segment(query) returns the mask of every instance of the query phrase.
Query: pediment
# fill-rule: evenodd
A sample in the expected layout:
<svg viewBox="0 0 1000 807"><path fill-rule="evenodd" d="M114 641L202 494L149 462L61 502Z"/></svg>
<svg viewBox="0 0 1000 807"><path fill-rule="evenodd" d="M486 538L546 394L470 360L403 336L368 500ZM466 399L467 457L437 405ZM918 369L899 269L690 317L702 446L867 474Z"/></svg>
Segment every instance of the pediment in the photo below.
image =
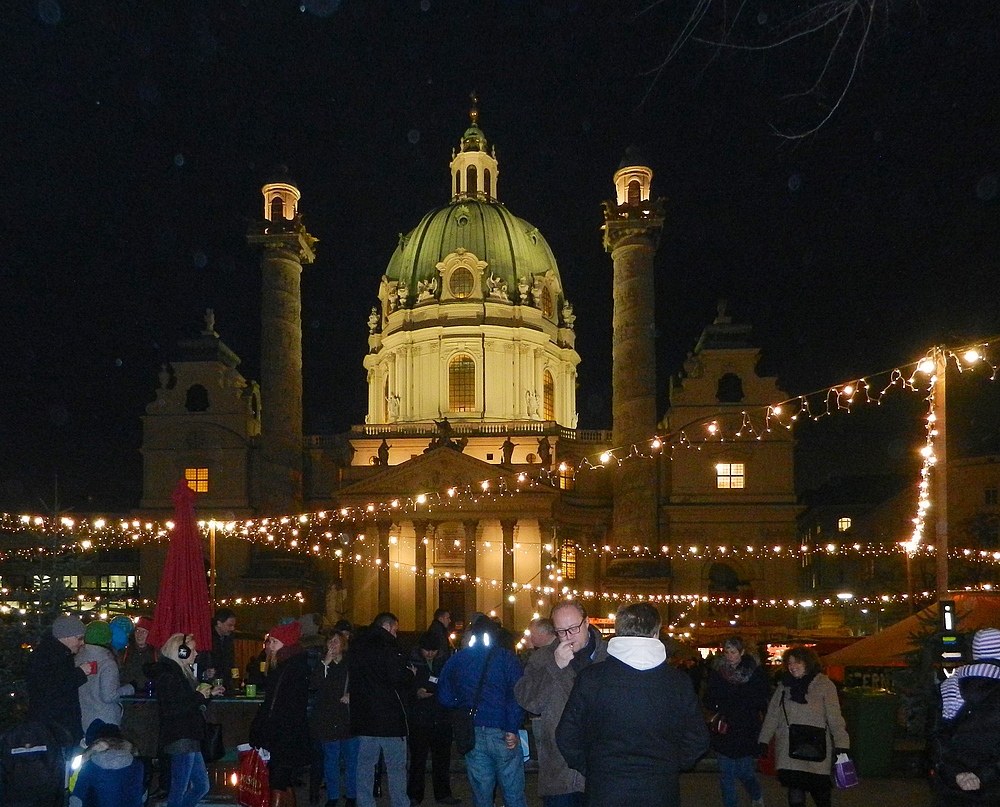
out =
<svg viewBox="0 0 1000 807"><path fill-rule="evenodd" d="M397 465L375 470L371 476L338 491L337 498L352 497L376 497L383 499L393 496L408 497L423 493L442 492L451 487L479 486L485 480L507 479L513 484L517 476L516 472L497 464L490 464L448 447L440 447Z"/></svg>

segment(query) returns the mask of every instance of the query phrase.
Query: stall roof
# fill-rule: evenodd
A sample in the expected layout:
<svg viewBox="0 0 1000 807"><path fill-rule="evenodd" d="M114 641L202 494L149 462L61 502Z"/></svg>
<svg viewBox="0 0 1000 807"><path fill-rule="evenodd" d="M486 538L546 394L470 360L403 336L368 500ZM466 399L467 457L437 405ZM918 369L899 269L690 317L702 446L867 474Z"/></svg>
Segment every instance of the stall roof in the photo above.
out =
<svg viewBox="0 0 1000 807"><path fill-rule="evenodd" d="M936 602L921 611L873 635L823 657L822 661L828 667L873 667L906 666L905 655L915 649L911 641L912 637L925 631L928 620L935 624L938 618L938 605ZM974 594L956 592L951 595L956 604L957 626L960 631L967 632L986 627L1000 627L1000 596L978 592Z"/></svg>

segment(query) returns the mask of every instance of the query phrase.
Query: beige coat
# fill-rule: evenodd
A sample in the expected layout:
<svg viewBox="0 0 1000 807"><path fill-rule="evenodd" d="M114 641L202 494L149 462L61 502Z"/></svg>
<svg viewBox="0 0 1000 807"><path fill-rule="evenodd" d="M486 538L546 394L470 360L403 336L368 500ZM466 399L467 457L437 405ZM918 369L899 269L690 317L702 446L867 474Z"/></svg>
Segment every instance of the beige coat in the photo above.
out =
<svg viewBox="0 0 1000 807"><path fill-rule="evenodd" d="M551 796L584 791L585 781L583 775L568 767L556 745L555 732L576 678L576 671L573 663L562 669L557 666L553 655L558 642L554 640L551 644L533 651L528 659L523 677L515 684L515 696L519 705L528 712L539 715L532 723L538 754L539 769L538 780L538 796ZM593 663L607 660L607 644L598 633ZM596 628L590 627L591 632L597 633Z"/></svg>
<svg viewBox="0 0 1000 807"><path fill-rule="evenodd" d="M824 775L830 775L832 768L834 748L849 748L849 738L841 711L836 687L828 677L820 672L808 686L805 705L791 700L790 691L787 687L779 685L773 695L759 737L759 743L768 743L774 736L776 747L776 765L778 769L795 770ZM788 723L827 727L827 756L823 761L813 762L791 759L788 754ZM782 695L784 695L784 711L782 707Z"/></svg>

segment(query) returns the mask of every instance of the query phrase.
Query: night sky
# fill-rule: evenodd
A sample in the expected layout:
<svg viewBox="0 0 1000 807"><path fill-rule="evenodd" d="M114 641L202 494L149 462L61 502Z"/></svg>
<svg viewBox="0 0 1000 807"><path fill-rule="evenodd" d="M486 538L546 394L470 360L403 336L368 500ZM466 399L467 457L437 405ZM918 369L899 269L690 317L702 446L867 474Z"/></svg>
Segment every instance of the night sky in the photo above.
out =
<svg viewBox="0 0 1000 807"><path fill-rule="evenodd" d="M140 418L177 340L199 332L205 307L215 308L217 331L242 360L244 376L258 378L259 258L243 241L249 223L261 215L260 185L276 164L286 164L302 191L301 212L318 245L318 259L303 276L307 433L342 432L365 417L366 316L399 235L449 199L448 162L468 121L469 91L479 93L482 128L498 152L500 198L512 212L539 227L552 247L577 316L580 426L610 428L611 262L601 249L600 202L614 194L610 178L628 145L638 144L654 170L654 192L667 198L668 219L657 259L658 373L662 394L723 297L736 320L752 322L764 352L760 371L776 375L788 393L802 393L917 359L931 344L991 337L1000 331L997 286L1000 200L1000 10L993 0L953 4L879 1L852 85L829 120L807 138L785 137L814 128L835 105L850 74L863 23L858 10L821 74L837 38L831 29L775 49L719 48L710 44L726 29L734 46L773 42L789 31L783 2L713 3L691 39L665 67L664 61L698 3L569 0L222 0L14 0L1 11L4 192L0 289L0 509L52 508L57 475L60 507L79 511L135 507L141 490ZM802 434L812 482L832 472L910 466L922 405L909 401L892 424L865 414L828 420ZM836 451L858 436L866 451Z"/></svg>

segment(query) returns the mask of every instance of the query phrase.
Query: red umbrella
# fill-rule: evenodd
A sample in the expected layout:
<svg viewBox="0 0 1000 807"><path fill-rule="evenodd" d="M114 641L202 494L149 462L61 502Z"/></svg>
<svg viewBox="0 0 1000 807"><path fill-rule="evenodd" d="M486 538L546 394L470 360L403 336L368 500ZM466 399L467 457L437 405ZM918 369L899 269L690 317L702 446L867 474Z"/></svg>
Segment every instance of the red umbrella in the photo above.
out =
<svg viewBox="0 0 1000 807"><path fill-rule="evenodd" d="M185 480L181 478L172 495L175 511L174 523L154 614L153 627L148 638L150 644L159 647L173 634L181 632L194 635L197 651L210 650L212 646L211 633L212 608L209 598L201 540L194 514L195 493L190 489Z"/></svg>

